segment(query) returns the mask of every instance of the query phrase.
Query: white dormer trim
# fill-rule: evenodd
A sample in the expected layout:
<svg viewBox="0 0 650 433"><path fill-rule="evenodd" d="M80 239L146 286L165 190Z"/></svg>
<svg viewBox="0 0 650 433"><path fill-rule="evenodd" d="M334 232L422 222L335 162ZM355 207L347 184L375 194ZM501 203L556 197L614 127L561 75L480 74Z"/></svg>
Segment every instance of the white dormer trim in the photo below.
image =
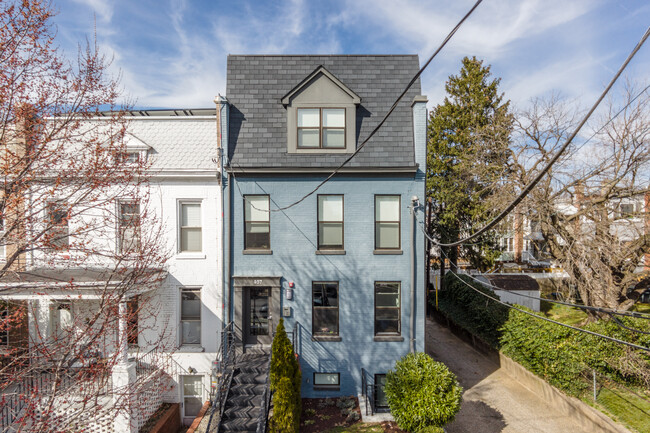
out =
<svg viewBox="0 0 650 433"><path fill-rule="evenodd" d="M151 147L138 138L132 134L127 132L124 137L124 142L125 148L127 152L146 151L150 151Z"/></svg>

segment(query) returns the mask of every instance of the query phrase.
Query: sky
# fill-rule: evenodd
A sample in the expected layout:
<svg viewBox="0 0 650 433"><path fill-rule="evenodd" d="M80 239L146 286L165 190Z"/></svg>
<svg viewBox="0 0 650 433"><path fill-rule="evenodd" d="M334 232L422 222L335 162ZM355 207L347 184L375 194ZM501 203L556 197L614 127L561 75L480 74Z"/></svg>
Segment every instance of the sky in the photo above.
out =
<svg viewBox="0 0 650 433"><path fill-rule="evenodd" d="M214 106L213 99L218 94L226 95L226 63L228 54L418 54L422 65L472 5L475 0L272 0L191 0L54 0L58 43L68 56L75 58L79 44L96 36L99 49L111 59L110 73L120 77L125 96L138 108L206 108ZM432 107L444 101L444 83L450 75L458 73L463 56L476 56L491 65L492 76L501 78L500 88L516 107L523 108L533 99L555 92L585 107L592 104L645 31L650 21L650 2L643 0L485 0L422 75L422 90ZM627 78L645 85L650 83L650 45L648 41L625 72Z"/></svg>

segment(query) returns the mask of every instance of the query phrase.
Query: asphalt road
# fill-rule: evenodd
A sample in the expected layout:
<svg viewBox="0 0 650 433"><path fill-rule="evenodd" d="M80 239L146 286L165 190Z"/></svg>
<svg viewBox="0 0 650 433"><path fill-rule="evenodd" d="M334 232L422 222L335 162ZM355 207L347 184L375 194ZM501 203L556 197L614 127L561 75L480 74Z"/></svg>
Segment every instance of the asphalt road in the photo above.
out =
<svg viewBox="0 0 650 433"><path fill-rule="evenodd" d="M558 413L547 402L518 383L491 361L435 321L427 319L426 330L426 352L436 360L445 363L458 377L460 383L464 389L462 408L453 423L448 424L444 429L449 433L533 433L589 433L567 416Z"/></svg>

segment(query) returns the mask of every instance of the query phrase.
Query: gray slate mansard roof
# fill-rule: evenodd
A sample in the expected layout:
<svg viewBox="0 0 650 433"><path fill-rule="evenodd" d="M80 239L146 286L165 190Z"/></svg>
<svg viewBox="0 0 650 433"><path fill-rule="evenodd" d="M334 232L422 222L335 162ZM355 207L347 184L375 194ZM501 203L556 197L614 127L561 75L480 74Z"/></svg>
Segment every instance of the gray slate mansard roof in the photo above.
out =
<svg viewBox="0 0 650 433"><path fill-rule="evenodd" d="M361 97L361 102L357 109L357 145L369 135L419 69L418 55L229 55L227 70L227 97L230 104L229 147L229 159L231 168L333 168L343 162L350 154L287 154L287 113L280 99L320 66L323 66L351 90ZM419 78L404 97L397 108L378 132L346 167L359 169L378 168L415 168L415 162L411 104L415 96L422 94Z"/></svg>

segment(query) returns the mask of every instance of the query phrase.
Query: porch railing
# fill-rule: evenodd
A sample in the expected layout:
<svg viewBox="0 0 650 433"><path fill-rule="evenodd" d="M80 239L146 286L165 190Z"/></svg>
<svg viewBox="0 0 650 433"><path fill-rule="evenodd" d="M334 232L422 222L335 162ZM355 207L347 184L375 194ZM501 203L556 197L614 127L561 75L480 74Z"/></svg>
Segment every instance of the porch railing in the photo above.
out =
<svg viewBox="0 0 650 433"><path fill-rule="evenodd" d="M216 389L211 400L212 410L205 431L211 433L218 432L225 407L225 403L231 386L235 362L235 343L234 322L230 322L222 329L220 346L217 351L217 359L216 359L213 373L216 377Z"/></svg>
<svg viewBox="0 0 650 433"><path fill-rule="evenodd" d="M35 372L10 385L3 389L0 399L0 431L7 431L11 425L20 419L22 411L30 405L36 407L40 398L56 395L63 395L67 393L74 397L76 385L93 383L97 388L92 390L93 396L112 395L112 382L110 373L103 372L98 367L90 367L75 367L55 372L51 370L44 370ZM88 393L92 391L86 385L77 390L80 392Z"/></svg>

